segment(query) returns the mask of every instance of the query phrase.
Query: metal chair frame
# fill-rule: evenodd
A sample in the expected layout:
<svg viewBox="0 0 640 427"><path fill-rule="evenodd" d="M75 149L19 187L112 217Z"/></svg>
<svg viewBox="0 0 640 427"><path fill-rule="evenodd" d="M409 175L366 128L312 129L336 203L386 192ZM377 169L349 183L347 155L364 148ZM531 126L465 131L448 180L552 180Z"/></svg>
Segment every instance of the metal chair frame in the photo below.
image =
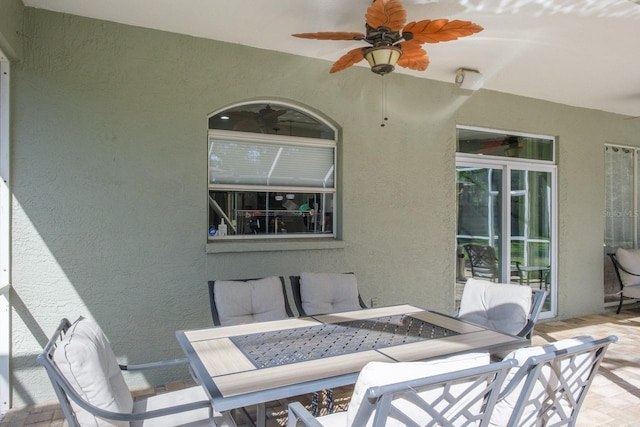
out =
<svg viewBox="0 0 640 427"><path fill-rule="evenodd" d="M146 412L134 413L123 413L108 411L90 404L81 397L67 380L53 359L53 355L58 345L72 324L64 317L41 353L37 357L37 362L44 367L50 379L63 412L70 427L80 427L74 411L71 405L71 401L95 416L109 420L130 422L143 420L208 407L211 412L211 417L215 416L209 399ZM134 371L165 367L183 364L188 364L188 360L184 358L132 365L119 365L121 370ZM229 415L221 415L229 423Z"/></svg>
<svg viewBox="0 0 640 427"><path fill-rule="evenodd" d="M532 298L533 298L528 320L526 324L521 331L519 331L516 335L527 339L530 341L533 335L534 329L540 314L546 297L549 292L542 290L532 290ZM453 317L458 317L459 309L453 313Z"/></svg>
<svg viewBox="0 0 640 427"><path fill-rule="evenodd" d="M409 427L467 425L487 426L500 391L509 369L515 366L516 360L511 360L417 379L385 385L370 387L365 393L351 426L365 426L373 414L372 427L380 427L385 425L389 419L396 420ZM298 420L307 427L322 427L321 423L307 411L300 402L289 403L289 414L287 427L297 426ZM405 400L415 405L426 417L432 419L427 423L418 423L394 405L394 401ZM426 401L419 393L431 390L441 391L434 399L431 394ZM481 410L475 411L471 408L479 406ZM464 405L460 405L460 400L464 400ZM454 392L453 386L458 387Z"/></svg>
<svg viewBox="0 0 640 427"><path fill-rule="evenodd" d="M500 277L498 269L498 261L495 250L492 246L487 246L471 244L465 244L464 249L468 256L471 269L472 277L487 279L493 281L498 281Z"/></svg>
<svg viewBox="0 0 640 427"><path fill-rule="evenodd" d="M608 255L611 259L613 263L615 272L619 282L620 286L620 298L616 313L619 314L621 310L623 304L624 296L624 285L620 273L620 269L627 274L635 276L640 278L640 274L633 273L624 268L619 262L615 253L608 253Z"/></svg>
<svg viewBox="0 0 640 427"><path fill-rule="evenodd" d="M564 425L572 426L576 425L578 413L586 397L589 388L593 381L609 345L613 342L617 341L617 337L612 335L606 338L583 343L566 349L550 351L542 355L530 357L518 370L498 397L499 402L514 391L524 378L524 383L507 426L542 425L552 427ZM526 407L535 407L535 414L529 419L523 419L523 413ZM535 389L536 384L545 390L542 396ZM585 357L591 353L594 357ZM570 410L568 414L566 409Z"/></svg>
<svg viewBox="0 0 640 427"><path fill-rule="evenodd" d="M544 290L532 290L533 298L530 314L526 325L517 335L524 338L531 340L533 335L535 325L538 319L548 292Z"/></svg>

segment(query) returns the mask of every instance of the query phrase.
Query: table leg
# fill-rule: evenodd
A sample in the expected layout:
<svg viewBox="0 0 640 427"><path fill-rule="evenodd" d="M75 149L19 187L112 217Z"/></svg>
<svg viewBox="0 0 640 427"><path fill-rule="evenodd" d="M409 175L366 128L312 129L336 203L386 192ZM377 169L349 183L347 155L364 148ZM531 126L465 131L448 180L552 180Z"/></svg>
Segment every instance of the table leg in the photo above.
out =
<svg viewBox="0 0 640 427"><path fill-rule="evenodd" d="M261 403L257 405L256 426L257 427L266 427L266 407L265 403Z"/></svg>

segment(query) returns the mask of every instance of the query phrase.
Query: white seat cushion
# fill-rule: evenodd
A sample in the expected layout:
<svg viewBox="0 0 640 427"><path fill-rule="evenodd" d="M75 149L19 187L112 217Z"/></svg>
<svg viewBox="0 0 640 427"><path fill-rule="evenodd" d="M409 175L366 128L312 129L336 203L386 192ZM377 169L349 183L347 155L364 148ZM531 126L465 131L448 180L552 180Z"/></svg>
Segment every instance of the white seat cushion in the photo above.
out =
<svg viewBox="0 0 640 427"><path fill-rule="evenodd" d="M592 341L592 337L584 336L562 340L552 343L540 346L528 347L517 349L509 353L503 360L513 359L517 360L517 366L510 369L503 385L502 390L506 388L517 373L519 369L529 357L541 355L551 351L564 349ZM497 402L489 425L502 427L507 425L524 385L525 377L505 398ZM529 404L524 410L521 419L523 423L518 426L536 426L538 420L537 409ZM540 384L536 384L532 396L541 396L545 394L545 390L544 386ZM551 375L546 367L543 374L547 382L551 380ZM590 354L584 357L592 357Z"/></svg>
<svg viewBox="0 0 640 427"><path fill-rule="evenodd" d="M198 401L208 401L208 397L201 386L196 386L188 388L161 394L134 402L134 413L146 412ZM211 423L210 418L212 414L210 406L200 409L148 419L131 423L131 427L165 427L169 426L192 427L210 427ZM217 412L213 414L218 426L232 425L228 414L223 415Z"/></svg>
<svg viewBox="0 0 640 427"><path fill-rule="evenodd" d="M636 298L640 299L640 285L634 285L632 286L625 286L623 291L623 295L626 297L632 298Z"/></svg>
<svg viewBox="0 0 640 427"><path fill-rule="evenodd" d="M397 363L375 362L370 362L360 371L346 415L346 425L351 426L367 390L373 386L383 385L436 375L473 367L487 365L491 361L488 353L470 353L423 362L401 362ZM428 420L422 419L425 415L423 411L417 409L411 404L406 401L397 401L393 404L415 420L423 426ZM428 400L433 396L433 400L440 396L440 390L433 390L420 393L421 398ZM387 423L386 427L405 426L391 418ZM320 417L319 421L324 424L325 417ZM367 425L371 425L373 419L372 415ZM464 399L459 404L465 404ZM325 425L334 425L330 422ZM480 411L480 407L474 409ZM329 419L325 421L333 422Z"/></svg>
<svg viewBox="0 0 640 427"><path fill-rule="evenodd" d="M214 298L220 321L222 326L242 324L283 319L288 317L285 308L284 298L281 279L275 276L256 280L242 281L214 281Z"/></svg>
<svg viewBox="0 0 640 427"><path fill-rule="evenodd" d="M357 281L355 275L350 273L301 273L300 278L300 291L303 309L307 315L332 313L346 311L360 310L362 308L359 303Z"/></svg>
<svg viewBox="0 0 640 427"><path fill-rule="evenodd" d="M109 411L125 413L131 413L133 408L133 400L108 340L97 324L81 317L73 323L60 343L54 353L53 359L62 373L71 385L84 400L95 406ZM81 408L72 401L71 405L81 426L129 426L129 422L107 422L94 416Z"/></svg>
<svg viewBox="0 0 640 427"><path fill-rule="evenodd" d="M628 287L640 285L640 249L630 249L618 248L616 251L616 257L620 265L626 270L631 273L638 274L638 276L619 270L621 280L624 286L623 294L629 296L631 295L627 295Z"/></svg>
<svg viewBox="0 0 640 427"><path fill-rule="evenodd" d="M326 415L316 418L316 419L322 426L327 427L347 427L347 411L338 412Z"/></svg>
<svg viewBox="0 0 640 427"><path fill-rule="evenodd" d="M469 278L464 287L458 316L460 319L484 326L497 331L516 335L525 327L530 315L532 299L532 289L527 286L497 283Z"/></svg>

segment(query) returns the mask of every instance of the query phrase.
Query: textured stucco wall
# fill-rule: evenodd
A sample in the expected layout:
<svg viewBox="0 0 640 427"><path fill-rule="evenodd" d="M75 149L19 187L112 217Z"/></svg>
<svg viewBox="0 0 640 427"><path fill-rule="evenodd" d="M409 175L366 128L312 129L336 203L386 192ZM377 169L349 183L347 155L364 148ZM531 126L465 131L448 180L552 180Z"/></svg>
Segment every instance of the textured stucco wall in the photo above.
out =
<svg viewBox="0 0 640 427"><path fill-rule="evenodd" d="M54 398L52 389L34 358L62 316L96 318L110 338L118 357L133 363L182 356L174 335L177 329L211 326L206 284L209 279L294 274L304 271L354 271L366 301L375 296L380 304L410 302L448 313L453 309L455 265L455 124L462 124L559 136L559 315L565 317L602 311L603 142L637 143L638 125L614 115L486 91L467 96L451 84L394 74L387 77L389 122L381 129L380 78L361 66L330 76L328 62L27 8L25 12L23 59L12 66L13 112L13 340L12 378L14 407ZM206 114L234 102L257 97L281 97L321 111L342 129L340 181L342 196L344 249L206 254ZM132 386L161 382L186 375L184 371L171 371L148 377L130 377Z"/></svg>
<svg viewBox="0 0 640 427"><path fill-rule="evenodd" d="M8 60L17 60L21 59L22 53L22 43L20 33L22 29L24 7L21 0L0 0L0 50L6 56Z"/></svg>

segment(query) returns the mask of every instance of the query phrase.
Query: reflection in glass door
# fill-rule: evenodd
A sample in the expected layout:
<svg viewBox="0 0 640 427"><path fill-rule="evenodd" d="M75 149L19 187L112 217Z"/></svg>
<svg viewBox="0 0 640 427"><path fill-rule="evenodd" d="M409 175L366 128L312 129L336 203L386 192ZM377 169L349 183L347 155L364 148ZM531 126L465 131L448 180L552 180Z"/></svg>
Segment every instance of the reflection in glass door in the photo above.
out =
<svg viewBox="0 0 640 427"><path fill-rule="evenodd" d="M457 235L458 243L458 279L464 279L473 276L499 282L503 282L500 263L503 258L502 253L502 203L503 173L502 168L493 168L474 165L457 167L457 195L458 199L457 220L458 231ZM466 257L467 268L463 268L462 261Z"/></svg>
<svg viewBox="0 0 640 427"><path fill-rule="evenodd" d="M457 282L463 283L471 276L503 283L514 283L548 291L549 295L543 309L548 315L555 312L553 284L555 275L554 257L555 252L554 233L554 208L555 168L503 161L485 161L481 158L463 160L459 156L456 169L458 231L457 232L458 260ZM495 278L484 274L491 265L495 266ZM477 258L471 249L479 253L483 256ZM480 269L477 264L483 264Z"/></svg>
<svg viewBox="0 0 640 427"><path fill-rule="evenodd" d="M515 266L519 283L549 291L551 274L551 227L552 219L551 215L552 177L550 172L530 170L523 170L511 169L511 229L510 238L511 264Z"/></svg>

